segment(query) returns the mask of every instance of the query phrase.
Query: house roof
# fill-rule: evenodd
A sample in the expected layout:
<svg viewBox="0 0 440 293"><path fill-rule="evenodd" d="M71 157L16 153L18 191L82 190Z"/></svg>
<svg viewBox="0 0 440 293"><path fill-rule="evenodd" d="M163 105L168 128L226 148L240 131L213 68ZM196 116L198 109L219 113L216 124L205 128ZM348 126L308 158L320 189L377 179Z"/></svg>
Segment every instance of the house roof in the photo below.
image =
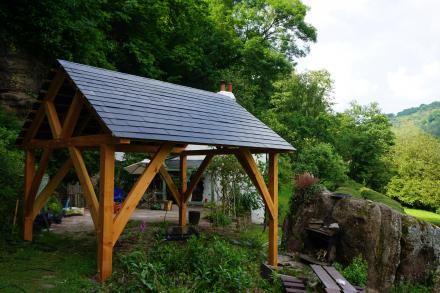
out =
<svg viewBox="0 0 440 293"><path fill-rule="evenodd" d="M179 143L260 148L287 151L295 150L292 146L267 126L232 99L220 94L165 82L70 62L62 60L57 60L73 82L90 104L99 118L103 122L113 136L120 138L137 139L156 142L167 141Z"/></svg>

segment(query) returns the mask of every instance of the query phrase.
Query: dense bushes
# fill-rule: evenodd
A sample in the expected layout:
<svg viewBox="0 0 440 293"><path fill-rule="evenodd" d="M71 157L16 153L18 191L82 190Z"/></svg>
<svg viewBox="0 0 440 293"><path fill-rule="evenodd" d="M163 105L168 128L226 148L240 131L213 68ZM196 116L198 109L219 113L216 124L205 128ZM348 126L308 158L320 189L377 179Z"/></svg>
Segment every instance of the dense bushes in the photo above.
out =
<svg viewBox="0 0 440 293"><path fill-rule="evenodd" d="M198 238L191 238L185 243L158 242L146 253L139 251L129 253L119 259L121 270L114 275L110 285L112 291L127 292L241 292L254 288L268 287L267 283L259 276L257 263L261 262L259 251L254 252L233 245L217 237L202 236Z"/></svg>
<svg viewBox="0 0 440 293"><path fill-rule="evenodd" d="M0 233L5 234L10 233L15 204L19 196L22 184L23 168L23 153L15 148L14 143L18 133L20 125L19 121L14 114L8 112L0 106L0 188L0 196L1 200L0 211Z"/></svg>

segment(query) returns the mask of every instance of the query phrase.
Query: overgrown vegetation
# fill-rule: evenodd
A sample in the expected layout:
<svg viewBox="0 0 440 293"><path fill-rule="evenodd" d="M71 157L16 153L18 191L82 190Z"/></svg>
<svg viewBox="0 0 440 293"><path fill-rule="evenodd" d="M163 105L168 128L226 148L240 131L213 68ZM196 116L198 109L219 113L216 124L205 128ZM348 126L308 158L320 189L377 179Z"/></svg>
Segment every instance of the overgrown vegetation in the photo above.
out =
<svg viewBox="0 0 440 293"><path fill-rule="evenodd" d="M363 287L365 287L367 282L368 272L368 264L366 260L360 255L351 260L353 261L345 267L338 263L334 264L335 268L352 284Z"/></svg>
<svg viewBox="0 0 440 293"><path fill-rule="evenodd" d="M0 206L0 232L1 234L6 235L11 233L12 226L16 203L19 198L20 191L22 186L23 170L23 156L22 152L16 149L14 145L21 123L14 113L6 110L0 105L0 189L0 197L2 200Z"/></svg>
<svg viewBox="0 0 440 293"><path fill-rule="evenodd" d="M121 292L136 292L140 291L155 292L242 292L248 289L257 288L264 288L269 291L270 285L259 276L258 265L262 260L260 251L255 251L235 246L216 236L202 236L199 238L193 237L185 243L175 242L156 242L148 252L136 251L130 252L119 258L119 268L109 285L112 291Z"/></svg>

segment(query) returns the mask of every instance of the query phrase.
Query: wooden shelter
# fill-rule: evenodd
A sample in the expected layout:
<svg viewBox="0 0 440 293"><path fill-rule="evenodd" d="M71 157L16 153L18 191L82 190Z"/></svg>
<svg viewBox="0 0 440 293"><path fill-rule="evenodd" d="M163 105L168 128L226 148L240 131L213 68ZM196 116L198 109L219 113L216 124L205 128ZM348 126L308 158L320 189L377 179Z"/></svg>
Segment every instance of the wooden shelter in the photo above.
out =
<svg viewBox="0 0 440 293"><path fill-rule="evenodd" d="M57 66L51 70L48 80L44 83L38 98L25 123L16 144L25 150L24 209L24 240L32 241L33 222L42 207L72 167L76 172L92 217L98 238L98 267L100 280L104 281L111 275L113 248L140 199L157 173L161 174L179 207L179 223L186 226L187 203L197 183L215 155L228 154L235 155L263 198L269 214L269 264L277 266L278 190L278 153L294 151L293 147L264 124L231 99L224 95L84 65L58 60ZM132 187L119 212L114 214L113 207L115 151L152 153L151 161ZM100 174L99 195L95 192L82 155L83 149L97 149L100 154ZM57 149L67 150L69 156L43 190L37 195L38 188L53 153ZM176 184L162 165L169 154L180 155L180 184ZM252 153L269 153L269 181L267 186L253 158ZM187 155L205 155L205 159L187 184ZM211 145L214 149L184 150L187 144ZM35 163L38 153L39 163Z"/></svg>

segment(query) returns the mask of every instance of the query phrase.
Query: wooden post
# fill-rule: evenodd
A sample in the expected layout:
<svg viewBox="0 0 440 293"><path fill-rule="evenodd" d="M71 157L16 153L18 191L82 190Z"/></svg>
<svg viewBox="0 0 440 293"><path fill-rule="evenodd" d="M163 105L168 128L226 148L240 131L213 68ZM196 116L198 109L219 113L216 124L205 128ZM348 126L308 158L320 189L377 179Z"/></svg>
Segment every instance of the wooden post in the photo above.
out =
<svg viewBox="0 0 440 293"><path fill-rule="evenodd" d="M114 146L105 145L101 145L100 150L100 190L98 216L98 261L99 279L102 283L111 275L112 271L113 234L113 215L114 193L114 180L115 158Z"/></svg>
<svg viewBox="0 0 440 293"><path fill-rule="evenodd" d="M28 241L32 241L33 219L30 215L32 211L33 207L28 206L30 191L32 183L35 173L35 155L33 150L25 150L25 160L24 193L24 197L23 204L24 202L23 225L23 239Z"/></svg>
<svg viewBox="0 0 440 293"><path fill-rule="evenodd" d="M187 188L187 156L183 155L181 156L180 157L180 182L181 188L180 193L181 195L179 209L179 225L182 227L186 226L187 222L187 200L185 199L185 195Z"/></svg>
<svg viewBox="0 0 440 293"><path fill-rule="evenodd" d="M278 154L274 153L269 153L269 191L272 200L274 213L269 218L269 240L268 263L273 266L277 266L278 262Z"/></svg>

